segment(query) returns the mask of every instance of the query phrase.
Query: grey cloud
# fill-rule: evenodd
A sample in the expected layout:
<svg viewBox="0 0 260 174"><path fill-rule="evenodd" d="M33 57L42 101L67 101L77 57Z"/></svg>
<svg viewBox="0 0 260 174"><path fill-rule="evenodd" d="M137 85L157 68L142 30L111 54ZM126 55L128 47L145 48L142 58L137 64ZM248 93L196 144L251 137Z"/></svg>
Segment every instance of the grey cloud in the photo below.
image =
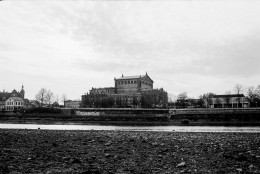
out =
<svg viewBox="0 0 260 174"><path fill-rule="evenodd" d="M4 43L0 43L0 50L5 51L11 51L15 49L14 46L9 45L9 44Z"/></svg>
<svg viewBox="0 0 260 174"><path fill-rule="evenodd" d="M131 69L134 68L134 65L123 62L122 63L110 61L111 62L98 61L92 62L88 62L84 60L80 59L82 60L78 59L74 64L78 67L82 69L87 71L102 72L106 73L107 72L114 72L118 73L119 72L123 72L127 69Z"/></svg>
<svg viewBox="0 0 260 174"><path fill-rule="evenodd" d="M203 59L202 64L208 66L210 70L208 73L212 75L223 76L246 77L258 75L260 74L260 58L259 60L260 50L259 48L260 44L260 38L256 38L257 34L256 32L255 35L244 38L241 40L238 39L234 42L228 45L219 46L213 47L209 50L208 57L207 59Z"/></svg>

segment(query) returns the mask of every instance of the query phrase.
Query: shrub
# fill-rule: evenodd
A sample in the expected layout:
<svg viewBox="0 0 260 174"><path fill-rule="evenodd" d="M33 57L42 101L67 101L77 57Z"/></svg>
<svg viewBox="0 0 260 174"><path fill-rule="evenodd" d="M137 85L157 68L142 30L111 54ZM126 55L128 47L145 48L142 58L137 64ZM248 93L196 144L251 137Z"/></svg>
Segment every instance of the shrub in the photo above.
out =
<svg viewBox="0 0 260 174"><path fill-rule="evenodd" d="M25 112L26 113L44 113L42 114L46 113L57 114L61 113L61 109L53 108L28 108L30 109L26 109Z"/></svg>

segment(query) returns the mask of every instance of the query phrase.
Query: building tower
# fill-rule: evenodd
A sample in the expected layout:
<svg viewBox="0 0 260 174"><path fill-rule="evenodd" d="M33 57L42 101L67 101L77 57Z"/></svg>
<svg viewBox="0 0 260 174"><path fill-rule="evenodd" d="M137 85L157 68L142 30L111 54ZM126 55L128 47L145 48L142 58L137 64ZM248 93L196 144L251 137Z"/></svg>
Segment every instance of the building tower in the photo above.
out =
<svg viewBox="0 0 260 174"><path fill-rule="evenodd" d="M24 90L24 86L22 84L22 88L20 92L20 96L23 100L24 99L25 91Z"/></svg>

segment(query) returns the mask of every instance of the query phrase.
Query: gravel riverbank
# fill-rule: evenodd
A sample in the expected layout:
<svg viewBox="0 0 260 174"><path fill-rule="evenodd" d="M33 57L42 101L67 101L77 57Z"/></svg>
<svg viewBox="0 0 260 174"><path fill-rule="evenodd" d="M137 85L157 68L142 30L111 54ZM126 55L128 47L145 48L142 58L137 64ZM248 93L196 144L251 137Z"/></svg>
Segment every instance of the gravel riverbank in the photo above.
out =
<svg viewBox="0 0 260 174"><path fill-rule="evenodd" d="M194 173L260 173L260 133L191 133L169 132L142 132L120 131L81 131L39 130L18 130L0 129L0 173L80 173L84 174L95 173Z"/></svg>

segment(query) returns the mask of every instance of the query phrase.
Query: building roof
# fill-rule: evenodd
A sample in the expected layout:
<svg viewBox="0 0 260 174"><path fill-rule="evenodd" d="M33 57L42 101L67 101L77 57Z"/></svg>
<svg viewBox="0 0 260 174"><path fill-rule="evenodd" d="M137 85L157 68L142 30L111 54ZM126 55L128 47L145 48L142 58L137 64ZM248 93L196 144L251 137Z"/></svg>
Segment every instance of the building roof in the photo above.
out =
<svg viewBox="0 0 260 174"><path fill-rule="evenodd" d="M132 79L136 79L142 77L140 78L147 76L145 75L137 75L135 76L124 76L117 78L117 80L121 80Z"/></svg>
<svg viewBox="0 0 260 174"><path fill-rule="evenodd" d="M17 91L15 89L11 92L13 93L17 93Z"/></svg>
<svg viewBox="0 0 260 174"><path fill-rule="evenodd" d="M214 95L210 98L221 98L234 97L245 97L244 94L226 94L224 95Z"/></svg>
<svg viewBox="0 0 260 174"><path fill-rule="evenodd" d="M19 101L23 102L23 99L22 99L18 97L10 97L6 100L13 99L15 101Z"/></svg>

